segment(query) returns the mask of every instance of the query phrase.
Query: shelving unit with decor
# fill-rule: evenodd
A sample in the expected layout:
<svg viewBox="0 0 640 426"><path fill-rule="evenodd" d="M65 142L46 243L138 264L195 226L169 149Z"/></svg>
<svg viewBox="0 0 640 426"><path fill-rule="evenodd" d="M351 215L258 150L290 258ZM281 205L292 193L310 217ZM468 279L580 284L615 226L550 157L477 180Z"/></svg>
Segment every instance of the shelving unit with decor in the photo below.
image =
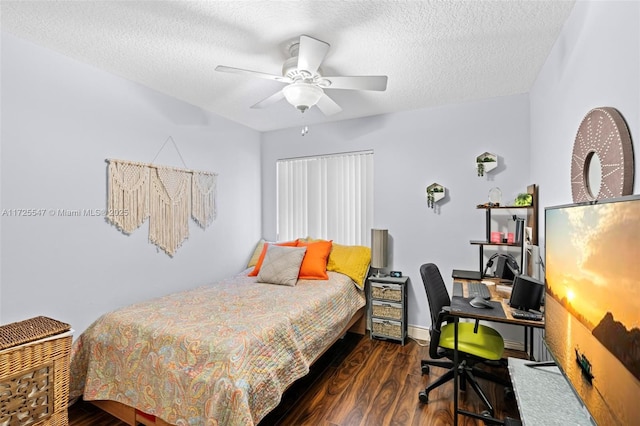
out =
<svg viewBox="0 0 640 426"><path fill-rule="evenodd" d="M507 206L496 206L486 205L476 207L485 211L486 217L486 223L485 227L486 235L486 240L471 240L470 244L479 246L479 272L484 273L484 253L485 247L492 247L497 249L504 248L518 248L520 252L520 260L519 264L521 271L525 271L523 263L526 238L526 233L524 232L519 242L491 242L491 235L492 229L491 227L492 215L495 210L501 211L521 209L527 212L525 225L531 229L531 244L537 245L538 241L538 234L537 230L538 224L538 206L537 185L533 184L527 187L527 193L531 195L532 203L530 206L517 206L513 205ZM530 269L530 265L527 265L527 269Z"/></svg>

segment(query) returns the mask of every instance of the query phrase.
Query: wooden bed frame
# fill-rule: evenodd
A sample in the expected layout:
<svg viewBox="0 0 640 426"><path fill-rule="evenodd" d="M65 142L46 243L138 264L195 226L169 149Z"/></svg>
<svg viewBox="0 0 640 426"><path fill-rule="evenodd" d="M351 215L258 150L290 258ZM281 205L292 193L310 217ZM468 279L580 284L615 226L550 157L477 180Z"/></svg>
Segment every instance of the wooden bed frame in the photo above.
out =
<svg viewBox="0 0 640 426"><path fill-rule="evenodd" d="M147 426L170 426L172 425L152 415L147 414L135 408L119 402L108 400L95 400L93 401L87 401L131 426L137 426L140 424ZM351 332L362 335L366 335L366 306L362 306L355 314L345 328L341 332L314 361L321 357L327 350L348 332Z"/></svg>

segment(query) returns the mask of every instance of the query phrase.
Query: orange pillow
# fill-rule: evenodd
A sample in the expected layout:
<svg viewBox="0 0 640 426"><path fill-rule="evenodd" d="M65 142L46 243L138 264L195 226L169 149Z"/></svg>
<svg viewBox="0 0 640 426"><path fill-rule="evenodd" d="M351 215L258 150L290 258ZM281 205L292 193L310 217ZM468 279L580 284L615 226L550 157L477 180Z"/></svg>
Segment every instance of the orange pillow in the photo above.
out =
<svg viewBox="0 0 640 426"><path fill-rule="evenodd" d="M328 276L326 272L327 261L332 247L332 241L319 240L312 242L299 241L297 246L307 248L299 273L299 279L320 280L327 280Z"/></svg>
<svg viewBox="0 0 640 426"><path fill-rule="evenodd" d="M262 251L254 268L253 271L248 274L248 276L257 276L259 272L263 262L266 254L267 248L271 243L267 243L265 242L263 246ZM274 244L280 246L285 246L296 247L298 243L298 239L293 241L278 243Z"/></svg>

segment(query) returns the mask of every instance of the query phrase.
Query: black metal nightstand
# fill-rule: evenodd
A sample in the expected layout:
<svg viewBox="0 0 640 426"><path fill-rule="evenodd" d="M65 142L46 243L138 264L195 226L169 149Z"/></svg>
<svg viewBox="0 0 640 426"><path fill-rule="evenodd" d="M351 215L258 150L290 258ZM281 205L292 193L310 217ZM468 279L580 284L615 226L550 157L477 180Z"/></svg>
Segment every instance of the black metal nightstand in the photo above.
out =
<svg viewBox="0 0 640 426"><path fill-rule="evenodd" d="M368 312L369 318L370 334L371 338L388 339L399 341L404 345L407 335L407 288L408 276L396 277L386 277L371 276L368 278L369 284L369 308Z"/></svg>

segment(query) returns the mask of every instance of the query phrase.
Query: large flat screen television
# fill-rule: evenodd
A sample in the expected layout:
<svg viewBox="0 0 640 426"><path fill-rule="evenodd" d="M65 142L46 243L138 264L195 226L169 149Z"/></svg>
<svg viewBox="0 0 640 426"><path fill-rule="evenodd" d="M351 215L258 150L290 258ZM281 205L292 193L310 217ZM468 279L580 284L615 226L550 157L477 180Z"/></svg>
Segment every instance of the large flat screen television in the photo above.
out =
<svg viewBox="0 0 640 426"><path fill-rule="evenodd" d="M640 422L640 196L636 195L590 203L545 208L545 258L546 263L545 318L545 343L555 361L594 420L599 425L631 425Z"/></svg>

